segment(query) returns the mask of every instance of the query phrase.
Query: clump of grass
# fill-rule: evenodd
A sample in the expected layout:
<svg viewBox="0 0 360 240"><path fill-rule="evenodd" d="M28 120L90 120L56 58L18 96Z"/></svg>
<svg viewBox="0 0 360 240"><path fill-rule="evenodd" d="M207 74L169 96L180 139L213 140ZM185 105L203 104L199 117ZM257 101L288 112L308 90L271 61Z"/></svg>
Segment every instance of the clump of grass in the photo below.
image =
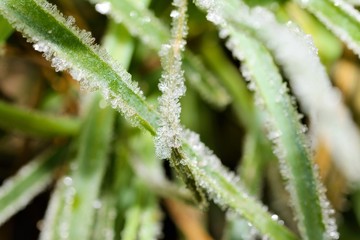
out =
<svg viewBox="0 0 360 240"><path fill-rule="evenodd" d="M53 71L41 66L48 80L54 82L57 76L63 83L75 79L81 90L73 83L64 90L66 97L77 92L80 96L76 103L81 109L71 116L56 117L46 112L46 106L39 110L19 108L3 99L0 103L0 127L5 131L0 133L0 140L19 134L20 138L44 139L37 149L47 150L23 166L0 187L0 222L4 223L33 200L35 196L55 182L41 228L40 239L156 239L168 236L164 216L170 215L187 238L210 238L200 218L193 229L185 224L180 216L189 217L187 212L174 214L172 209L161 211L162 198L185 202L205 215L216 203L227 216L223 233L214 233L214 238L235 239L255 239L259 236L272 239L337 239L360 231L351 229L348 218L343 217L345 192L336 191L339 185L355 196L351 201L354 213L358 214L357 186L358 182L360 133L351 113L356 115L360 109L346 105L330 81L332 64L340 59L341 46L338 39L344 41L355 54L359 54L360 15L356 7L345 1L249 1L175 0L171 4L163 2L136 1L90 0L86 8L96 9L99 13L92 12L96 18L107 23L106 32L97 33L103 44L98 44L90 32L81 29L75 22L94 29L98 26L77 7L80 2L58 4L60 8L74 13L74 17L64 15L57 6L44 0L2 0L0 6L2 60L9 61L12 43L11 33L16 30L50 63ZM234 114L237 126L243 127L243 132L231 140L224 135L220 141L210 134L218 134L223 130L214 123L220 114ZM200 136L194 130L200 131L207 142L223 155L222 149L235 142L235 150L240 154L244 141L241 161L232 160L230 166L237 165L238 172L231 170L200 140ZM55 99L50 108L57 109L64 104L62 92L49 89ZM334 54L324 51L328 38L333 44ZM283 179L268 175L275 165ZM163 166L169 161L172 171L167 178ZM275 206L270 196L282 203L283 207ZM204 218L211 222L217 217L209 215ZM284 214L288 206L293 209L292 214ZM336 181L330 181L336 174L343 176ZM39 94L38 99L45 102L46 96ZM164 204L169 209L177 204ZM312 36L304 33L311 28ZM315 17L310 17L305 11L311 12ZM301 28L290 20L298 21ZM272 193L263 198L264 192ZM178 182L173 174L181 178Z"/></svg>

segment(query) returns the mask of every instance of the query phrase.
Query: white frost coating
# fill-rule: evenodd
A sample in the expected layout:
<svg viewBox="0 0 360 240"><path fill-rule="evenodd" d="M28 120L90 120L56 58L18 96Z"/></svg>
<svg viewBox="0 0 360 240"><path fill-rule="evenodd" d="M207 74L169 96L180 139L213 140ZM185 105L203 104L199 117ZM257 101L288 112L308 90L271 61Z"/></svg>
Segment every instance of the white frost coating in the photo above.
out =
<svg viewBox="0 0 360 240"><path fill-rule="evenodd" d="M346 43L348 47L352 50L360 57L360 45L349 35L347 31L346 31L340 27L337 27L335 23L331 20L331 15L330 17L325 15L320 12L322 11L312 11L315 16L330 30L336 34L340 39ZM332 4L342 11L348 16L354 19L355 21L360 22L360 15L359 11L354 8L351 4L345 1L341 0L329 0ZM303 7L312 9L311 8L311 1L313 0L308 0L304 1L304 0L300 2Z"/></svg>
<svg viewBox="0 0 360 240"><path fill-rule="evenodd" d="M159 128L155 138L156 148L156 153L159 158L164 159L170 158L172 149L181 147L181 141L180 136L183 130L180 121L181 108L179 98L185 94L186 88L184 82L185 82L183 70L181 69L182 61L181 53L183 52L186 44L185 38L187 34L186 17L187 4L185 0L178 0L172 3L178 8L172 11L171 16L173 18L172 29L172 36L170 43L162 45L160 52L162 66L164 70L159 84L159 88L162 93L161 97L159 99L159 113L160 111Z"/></svg>
<svg viewBox="0 0 360 240"><path fill-rule="evenodd" d="M298 97L301 104L305 112L309 115L311 122L310 131L317 137L324 138L330 148L338 166L342 169L350 181L360 182L360 162L357 160L360 159L360 133L351 118L350 114L342 102L340 94L337 89L333 88L324 68L321 64L319 58L314 50L314 46L310 38L299 29L292 26L285 27L277 23L273 16L264 9L256 8L252 13L251 17L259 22L261 30L257 31L256 35L263 40L268 48L272 50L278 63L282 66L291 83L294 92Z"/></svg>
<svg viewBox="0 0 360 240"><path fill-rule="evenodd" d="M187 165L192 172L192 176L194 177L198 187L205 190L210 198L217 204L225 210L229 210L238 215L242 216L243 214L239 207L239 203L244 199L248 199L250 201L257 201L251 196L247 194L245 188L243 187L239 177L225 168L215 154L200 141L199 135L185 128L182 135L184 142L193 149L192 158L183 158L180 164ZM267 206L261 206L264 212L268 212ZM227 183L230 189L229 191L224 188ZM283 222L280 219L272 220L276 222ZM228 193L231 191L232 195Z"/></svg>
<svg viewBox="0 0 360 240"><path fill-rule="evenodd" d="M311 132L318 137L322 137L327 141L339 167L343 170L350 180L355 181L359 181L360 162L357 161L360 157L360 135L358 130L352 121L348 111L342 103L341 98L338 93L332 86L323 66L321 64L311 38L301 32L298 28L290 27L290 29L277 23L273 15L265 9L260 8L256 8L249 11L247 16L243 14L244 18L239 21L248 21L247 24L256 23L256 31L255 35L260 38L273 53L277 61L283 68L285 73L288 77L295 93L298 97L302 105L305 112L310 116L311 122ZM322 208L327 237L329 239L338 239L338 234L336 224L332 216L333 214L330 204L326 204L327 201L325 195L320 192L321 196L320 201ZM318 189L323 189L319 185ZM283 173L288 170L284 169Z"/></svg>
<svg viewBox="0 0 360 240"><path fill-rule="evenodd" d="M11 204L1 210L0 219L0 225L2 224L17 212L26 206L35 196L41 192L50 184L52 177L50 173L39 179L26 189L22 189L21 194L12 199ZM12 192L20 183L25 181L39 169L44 163L44 159L35 160L35 159L20 169L15 175L8 179L6 179L0 188L0 199L4 198Z"/></svg>
<svg viewBox="0 0 360 240"><path fill-rule="evenodd" d="M317 53L308 36L299 37L299 32L295 31L293 32L277 23L273 15L265 9L261 8L250 9L245 5L231 0L222 11L212 12L216 7L217 2L204 0L199 0L195 2L201 7L208 11L208 15L220 14L217 18L225 21L213 22L221 28L228 29L227 34L229 34L228 47L234 50L236 43L233 35L237 33L232 28L227 21L244 26L265 43L265 45L273 51L277 60L284 68L285 72L289 77L295 92L299 97L306 111L312 119L313 127L317 133L331 141L336 150L349 157L344 167L349 168L360 156L359 152L360 141L358 135L358 131L352 122L346 109L341 103L340 99L336 91L332 89L324 69L318 60ZM326 228L325 239L337 239L338 235L336 223L332 216L333 212L330 205L326 203L326 198L324 194L321 194L320 200L324 222ZM276 138L282 133L270 133L270 138L272 138L276 145L275 152L279 157L282 167L281 171L285 177L292 178L284 161L287 153L282 151L283 148ZM350 174L351 178L357 179L360 177L355 174L359 170L346 169ZM244 56L238 51L232 51L239 60L244 60ZM342 145L349 143L349 138L355 141L351 148ZM245 71L245 77L251 79L252 77L250 73ZM250 89L255 89L256 85L250 85ZM280 95L287 89L280 89ZM232 4L236 6L236 10L232 9ZM293 189L288 189L290 193L294 192ZM335 118L341 113L340 118ZM321 185L317 187L321 190ZM293 186L287 185L288 188Z"/></svg>
<svg viewBox="0 0 360 240"><path fill-rule="evenodd" d="M359 6L360 4L360 0L346 0L346 2L350 4L355 6Z"/></svg>
<svg viewBox="0 0 360 240"><path fill-rule="evenodd" d="M80 82L82 89L89 90L99 89L105 97L107 101L111 103L112 107L122 112L127 119L134 125L139 125L139 118L135 117L137 111L134 106L128 103L129 99L125 99L123 94L119 94L118 91L126 88L136 94L139 99L144 99L143 93L139 88L136 82L131 80L131 76L122 66L117 63L109 56L105 50L94 44L95 40L89 32L80 29L74 25L75 19L71 16L66 18L57 10L56 6L44 1L39 0L41 7L50 13L60 23L64 25L69 29L69 33L78 36L80 42L101 62L103 62L110 66L113 72L108 73L115 77L111 80L105 81L106 77L91 69L86 69L80 60L69 57L66 50L62 50L58 43L46 39L46 34L42 35L32 31L32 28L18 21L9 19L13 26L24 34L28 41L32 43L35 50L42 52L44 57L51 62L56 71L69 71L73 78ZM120 89L110 87L112 83L120 80L116 78L121 78L121 82L118 82ZM53 33L52 29L43 29L48 34Z"/></svg>

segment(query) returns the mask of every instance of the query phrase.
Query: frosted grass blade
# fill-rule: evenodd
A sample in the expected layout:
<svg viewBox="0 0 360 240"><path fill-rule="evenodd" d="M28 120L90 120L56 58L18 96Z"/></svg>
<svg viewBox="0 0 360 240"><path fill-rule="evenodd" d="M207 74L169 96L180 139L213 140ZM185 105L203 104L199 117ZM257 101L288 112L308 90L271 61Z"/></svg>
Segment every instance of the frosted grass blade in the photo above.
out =
<svg viewBox="0 0 360 240"><path fill-rule="evenodd" d="M124 24L132 35L139 37L142 42L152 48L158 51L160 50L162 44L168 42L171 36L170 30L145 7L145 5L134 1L124 0L120 1L112 0L108 1L102 0L90 0L93 4L110 3L110 8L108 14L117 22ZM185 75L188 80L201 95L206 100L213 105L221 108L225 106L230 102L230 98L225 90L214 75L204 67L204 65L201 60L189 51L185 51L184 67L186 70Z"/></svg>
<svg viewBox="0 0 360 240"><path fill-rule="evenodd" d="M14 24L16 28L22 32L31 39L37 38L46 39L47 44L51 40L51 46L55 48L60 55L64 56L73 64L79 67L79 70L95 71L95 78L89 78L93 81L104 81L108 84L102 90L110 88L114 95L126 100L126 103L131 105L131 109L135 111L135 117L139 119L139 124L144 126L144 128L154 134L157 128L157 121L159 114L145 103L142 97L137 94L128 87L110 66L107 62L103 60L92 47L79 39L78 35L78 31L69 26L60 14L44 1L26 0L4 0L0 2L0 12ZM295 239L294 235L282 225L271 220L271 215L255 200L241 202L248 194L234 187L233 182L225 177L228 172L221 167L220 161L216 158L214 166L203 169L202 174L206 176L208 180L212 179L216 180L216 185L208 184L204 187L210 192L215 192L221 189L224 206L230 206L239 213L246 212L244 217L259 228L265 234L276 237L279 239ZM195 154L199 151L189 143L186 148L190 149L193 163L198 165L202 162L206 161L207 155ZM201 178L195 178L198 186L202 185ZM190 169L190 162L186 161L183 163ZM258 212L262 219L254 219ZM102 93L107 97L109 93ZM227 198L226 194L232 197ZM10 6L20 6L13 8ZM186 154L190 154L188 149ZM50 34L56 32L56 35Z"/></svg>
<svg viewBox="0 0 360 240"><path fill-rule="evenodd" d="M236 58L243 61L242 70L243 75L250 81L249 87L255 91L255 96L258 106L263 109L267 115L268 138L275 143L275 153L279 159L282 167L282 173L288 182L288 188L297 217L299 230L304 239L338 239L337 225L332 217L333 211L325 197L324 191L318 179L317 173L314 169L308 145L304 133L304 127L300 124L298 114L291 102L286 84L284 84L272 57L264 46L245 32L257 31L261 27L263 15L253 21L251 17L251 10L245 5L237 1L230 1L226 3L220 3L199 0L195 2L198 6L207 11L207 18L223 29L223 37L229 37L227 45ZM254 11L265 11L257 7ZM242 9L241 15L235 11ZM242 16L240 19L234 16ZM310 210L310 205L314 207Z"/></svg>
<svg viewBox="0 0 360 240"><path fill-rule="evenodd" d="M12 216L28 204L34 197L45 189L52 181L54 171L63 159L64 161L64 149L58 149L60 150L55 150L44 153L32 160L28 164L24 166L12 177L4 181L0 188L0 225L2 224Z"/></svg>
<svg viewBox="0 0 360 240"><path fill-rule="evenodd" d="M39 51L44 53L45 58L52 62L52 65L57 71L68 70L74 79L78 80L85 89L99 89L107 101L111 103L113 107L122 112L127 119L136 126L141 126L153 133L156 133L152 126L156 126L157 119L154 118L153 109L144 103L144 98L141 91L135 82L131 80L131 75L126 72L124 68L112 60L104 50L93 44L94 40L88 32L81 30L74 26L74 18L70 17L66 18L57 10L55 6L43 0L8 0L0 2L0 12L17 30L21 31L28 40L34 44L34 48ZM12 9L13 5L18 7Z"/></svg>
<svg viewBox="0 0 360 240"><path fill-rule="evenodd" d="M174 8L170 15L172 18L172 34L170 41L162 46L160 51L161 63L163 70L161 78L158 86L162 94L159 98L159 112L161 117L159 120L159 126L155 140L155 144L157 156L161 159L169 159L173 149L179 149L181 145L181 140L180 135L183 130L180 122L181 106L180 99L185 93L186 89L185 84L184 73L182 69L182 54L185 48L187 32L187 4L186 0L173 1Z"/></svg>
<svg viewBox="0 0 360 240"><path fill-rule="evenodd" d="M343 41L347 44L348 47L352 50L360 57L360 12L351 5L345 1L341 0L308 0L304 1L298 0L296 2L316 16L318 19Z"/></svg>
<svg viewBox="0 0 360 240"><path fill-rule="evenodd" d="M282 66L286 75L289 79L295 94L299 99L304 111L310 118L310 129L315 143L317 137L324 138L330 148L336 163L348 178L352 182L359 182L360 163L354 160L360 158L360 151L358 147L360 144L360 133L353 121L349 112L343 103L336 89L332 87L331 82L326 72L317 55L317 50L309 36L301 32L301 30L291 25L287 27L277 23L274 16L268 11L264 9L258 8L249 11L243 14L244 19L238 18L232 20L240 24L244 24L249 31L263 42L271 51L278 64ZM228 8L229 13L236 14L232 9L241 6L234 3L233 6ZM337 130L332 126L338 126Z"/></svg>
<svg viewBox="0 0 360 240"><path fill-rule="evenodd" d="M225 169L217 158L204 144L200 142L198 135L186 130L183 135L184 141L184 151L186 155L180 164L187 166L192 175L198 188L206 192L209 197L217 204L222 207L243 217L251 223L262 235L276 240L287 239L297 239L294 234L287 229L278 221L273 219L267 211L266 207L259 203L251 196L247 194L245 189L237 176Z"/></svg>
<svg viewBox="0 0 360 240"><path fill-rule="evenodd" d="M27 134L38 136L48 137L59 136L72 136L78 133L80 125L80 121L77 119L68 117L56 116L47 115L33 110L29 110L25 109L0 101L0 127L3 129L12 131L15 130Z"/></svg>

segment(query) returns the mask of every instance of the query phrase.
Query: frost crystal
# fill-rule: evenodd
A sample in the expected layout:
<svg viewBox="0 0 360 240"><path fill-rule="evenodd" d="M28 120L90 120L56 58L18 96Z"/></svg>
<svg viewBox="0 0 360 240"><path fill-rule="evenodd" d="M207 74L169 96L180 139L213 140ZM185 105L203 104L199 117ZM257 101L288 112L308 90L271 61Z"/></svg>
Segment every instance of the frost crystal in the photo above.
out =
<svg viewBox="0 0 360 240"><path fill-rule="evenodd" d="M102 14L105 14L103 15L109 14L109 13L111 9L111 3L109 2L100 2L102 3L97 3L95 6L96 11L97 11Z"/></svg>
<svg viewBox="0 0 360 240"><path fill-rule="evenodd" d="M274 17L266 10L257 8L251 12L250 18L257 20L261 29L255 33L274 54L277 61L283 68L285 73L289 79L294 92L298 97L303 109L309 116L311 121L310 132L316 137L321 137L328 143L337 164L343 171L350 181L356 182L360 181L360 177L358 173L360 170L360 162L356 160L360 158L360 133L351 118L350 114L342 102L341 97L337 89L333 88L324 68L321 64L315 47L309 35L305 35L299 28L290 23L285 27L277 23Z"/></svg>
<svg viewBox="0 0 360 240"><path fill-rule="evenodd" d="M60 23L59 27L62 26L70 38L85 49L84 55L74 57L74 51L63 50L63 46L59 46L59 42L54 40L56 32L51 29L42 29L47 36L50 32L53 37L44 39L43 36L33 32L32 28L17 22L13 22L13 26L23 32L28 41L32 43L35 50L42 52L44 57L51 62L56 71L69 71L73 78L80 82L81 89L90 90L100 90L113 107L122 112L127 119L134 125L139 125L140 118L136 113L143 110L139 110L139 104L133 103L129 105L129 101L143 101L144 97L136 82L131 80L131 75L120 65L111 58L105 50L101 49L98 45L94 44L95 40L88 31L78 29L74 24L76 20L72 17L65 17L57 10L56 6L41 0L41 7L50 13L55 20ZM97 66L89 66L90 61L101 64L109 70L104 74L95 70ZM155 119L145 119L153 124ZM77 36L75 41L74 36ZM84 57L87 53L87 58Z"/></svg>
<svg viewBox="0 0 360 240"><path fill-rule="evenodd" d="M161 117L159 121L159 128L155 139L156 145L156 152L158 157L163 159L170 158L172 149L181 147L181 141L180 136L183 131L180 122L181 107L179 101L180 97L184 95L186 90L183 70L181 68L181 54L185 47L185 38L187 34L186 17L187 4L185 0L178 0L173 3L178 9L172 11L171 16L173 18L172 29L172 37L169 43L162 45L160 52L162 66L164 70L159 84L159 88L162 93L161 97L159 99L159 110Z"/></svg>

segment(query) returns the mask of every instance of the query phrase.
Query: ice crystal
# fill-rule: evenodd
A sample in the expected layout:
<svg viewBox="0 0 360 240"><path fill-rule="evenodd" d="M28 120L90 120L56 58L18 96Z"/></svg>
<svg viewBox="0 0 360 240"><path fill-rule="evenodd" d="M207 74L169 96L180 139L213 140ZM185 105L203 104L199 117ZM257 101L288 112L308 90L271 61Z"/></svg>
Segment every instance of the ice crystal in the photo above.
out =
<svg viewBox="0 0 360 240"><path fill-rule="evenodd" d="M12 21L15 28L22 31L27 40L32 43L35 50L42 52L44 57L51 62L56 71L69 71L73 78L79 81L82 89L89 90L100 90L113 107L122 112L127 119L134 125L138 125L139 121L136 112L134 104L129 104L129 100L125 95L118 92L130 90L140 102L144 97L136 82L131 80L131 75L119 64L113 60L105 50L94 44L95 40L89 32L80 29L74 25L75 19L71 16L66 18L57 10L56 6L44 1L39 1L42 3L41 7L50 12L53 18L67 28L69 36L77 36L77 41L88 50L87 54L96 59L92 59L109 67L109 72L104 76L97 71L86 67L87 61L81 54L77 59L73 57L71 52L65 51L59 43L51 38L46 38L32 31L32 28L17 21ZM54 29L42 29L47 34Z"/></svg>
<svg viewBox="0 0 360 240"><path fill-rule="evenodd" d="M159 128L155 139L156 143L156 152L158 157L163 159L170 158L171 152L173 148L179 148L181 145L181 141L180 136L182 131L182 127L180 123L181 106L179 101L180 97L184 95L186 90L184 75L182 68L182 57L181 55L184 50L185 44L185 39L187 32L186 17L186 0L181 1L174 1L174 5L178 8L171 13L173 19L172 28L172 37L169 43L162 45L160 52L161 61L163 69L163 73L159 84L159 88L162 93L161 97L159 99L159 110L161 117L159 121Z"/></svg>
<svg viewBox="0 0 360 240"><path fill-rule="evenodd" d="M102 3L97 3L95 6L95 10L102 14L106 15L107 13L108 15L111 10L111 3L109 2L100 2Z"/></svg>

